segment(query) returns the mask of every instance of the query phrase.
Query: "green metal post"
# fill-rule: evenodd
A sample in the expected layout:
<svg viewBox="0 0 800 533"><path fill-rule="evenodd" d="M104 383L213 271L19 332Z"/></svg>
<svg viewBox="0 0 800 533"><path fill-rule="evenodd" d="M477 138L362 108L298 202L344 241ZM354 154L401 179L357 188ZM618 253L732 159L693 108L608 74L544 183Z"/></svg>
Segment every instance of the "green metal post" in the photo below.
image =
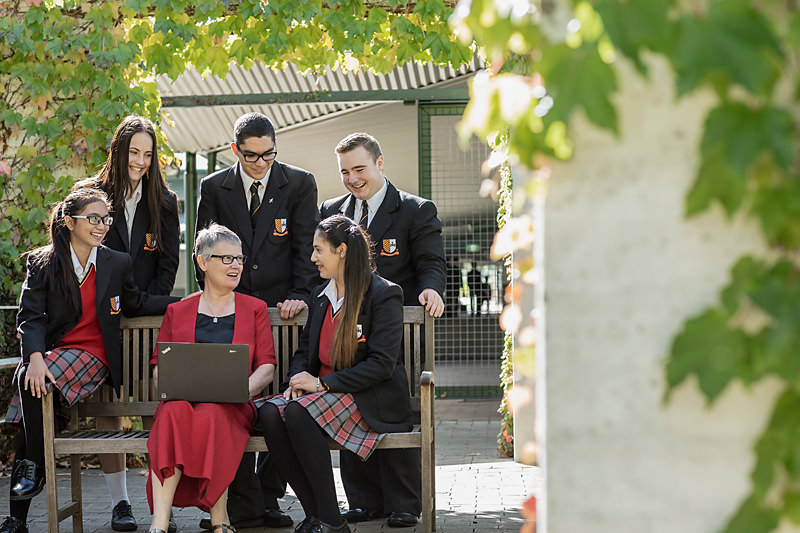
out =
<svg viewBox="0 0 800 533"><path fill-rule="evenodd" d="M190 294L199 290L195 277L193 254L195 231L195 225L197 213L197 199L198 179L195 153L186 153L185 195L184 205L185 213L185 250L186 294Z"/></svg>

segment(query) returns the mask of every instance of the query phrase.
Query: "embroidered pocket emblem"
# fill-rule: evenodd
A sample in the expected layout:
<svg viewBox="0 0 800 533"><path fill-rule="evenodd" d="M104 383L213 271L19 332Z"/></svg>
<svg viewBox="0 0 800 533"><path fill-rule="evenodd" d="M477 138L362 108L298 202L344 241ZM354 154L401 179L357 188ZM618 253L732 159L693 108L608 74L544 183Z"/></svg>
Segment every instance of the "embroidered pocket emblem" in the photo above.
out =
<svg viewBox="0 0 800 533"><path fill-rule="evenodd" d="M158 247L155 235L151 233L146 233L145 238L144 251L155 251Z"/></svg>
<svg viewBox="0 0 800 533"><path fill-rule="evenodd" d="M283 218L274 220L275 224L275 229L273 233L274 236L284 236L288 234L287 223L287 219Z"/></svg>
<svg viewBox="0 0 800 533"><path fill-rule="evenodd" d="M380 255L385 256L395 256L399 254L396 243L396 239L383 239L382 243L382 247Z"/></svg>
<svg viewBox="0 0 800 533"><path fill-rule="evenodd" d="M362 332L362 326L361 324L357 324L357 342L361 343L366 341L366 339Z"/></svg>
<svg viewBox="0 0 800 533"><path fill-rule="evenodd" d="M115 315L119 314L121 310L120 303L120 298L119 296L115 296L110 298L110 313L111 315Z"/></svg>

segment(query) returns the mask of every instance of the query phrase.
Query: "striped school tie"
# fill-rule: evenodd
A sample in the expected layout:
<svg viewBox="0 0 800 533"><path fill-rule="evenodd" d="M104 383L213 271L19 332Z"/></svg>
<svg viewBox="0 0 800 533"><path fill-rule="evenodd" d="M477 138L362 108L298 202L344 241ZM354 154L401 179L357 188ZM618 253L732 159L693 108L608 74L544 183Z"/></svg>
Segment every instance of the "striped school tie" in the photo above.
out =
<svg viewBox="0 0 800 533"><path fill-rule="evenodd" d="M252 226L255 227L256 223L256 214L260 207L260 202L258 193L261 183L255 180L251 185L249 190L251 195L249 208L249 212Z"/></svg>
<svg viewBox="0 0 800 533"><path fill-rule="evenodd" d="M368 204L366 201L362 201L362 207L361 216L359 220L359 225L366 229L368 225Z"/></svg>

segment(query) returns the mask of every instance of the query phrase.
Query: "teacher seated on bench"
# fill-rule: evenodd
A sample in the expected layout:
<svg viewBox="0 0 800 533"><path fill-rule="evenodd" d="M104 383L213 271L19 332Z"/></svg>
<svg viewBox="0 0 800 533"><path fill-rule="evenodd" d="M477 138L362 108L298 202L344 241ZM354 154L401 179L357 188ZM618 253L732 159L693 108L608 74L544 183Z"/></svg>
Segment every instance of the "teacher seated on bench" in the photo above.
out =
<svg viewBox="0 0 800 533"><path fill-rule="evenodd" d="M318 267L321 277L330 280L313 291L307 321L290 364L287 381L282 384L283 394L272 398L259 409L259 424L280 471L295 491L306 515L296 531L315 533L343 533L351 531L339 512L327 436L365 460L378 445L383 433L411 430L411 409L408 380L400 357L403 326L403 294L401 288L375 274L368 237L357 223L341 215L334 215L320 222L314 234L312 260Z"/></svg>
<svg viewBox="0 0 800 533"><path fill-rule="evenodd" d="M253 401L272 380L276 362L267 306L263 301L234 291L239 282L245 261L239 237L225 226L212 224L196 234L195 257L205 280L204 292L168 306L158 337L158 342L182 342L244 344L249 346L249 384L250 402L241 404L191 403L184 401L162 402L157 409L147 445L151 465L147 494L152 514L151 533L167 532L171 506L184 507L194 506L210 513L214 533L232 532L227 513L227 488L233 479L255 421L257 411ZM157 349L151 360L156 386L158 382Z"/></svg>

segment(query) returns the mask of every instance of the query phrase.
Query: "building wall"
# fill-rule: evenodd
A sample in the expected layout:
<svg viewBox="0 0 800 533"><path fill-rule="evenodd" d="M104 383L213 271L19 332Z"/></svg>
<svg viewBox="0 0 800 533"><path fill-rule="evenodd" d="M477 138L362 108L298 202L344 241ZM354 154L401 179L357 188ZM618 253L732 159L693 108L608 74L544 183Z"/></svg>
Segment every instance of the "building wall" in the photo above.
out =
<svg viewBox="0 0 800 533"><path fill-rule="evenodd" d="M680 386L668 404L661 403L665 392L664 366L672 341L686 319L714 303L734 261L743 253L765 251L756 224L742 219L727 220L718 208L688 220L683 217L685 200L698 166L698 146L704 119L713 101L710 93L697 93L676 103L670 71L666 63L653 63L649 82L638 76L625 61L618 65L620 92L615 99L620 116L620 139L596 129L580 116L574 124L575 158L554 166L546 206L547 348L547 460L548 533L675 533L706 533L722 529L749 489L749 474L755 461L751 448L764 426L778 391L776 382L764 382L747 391L738 384L730 388L709 408L693 380Z"/></svg>

